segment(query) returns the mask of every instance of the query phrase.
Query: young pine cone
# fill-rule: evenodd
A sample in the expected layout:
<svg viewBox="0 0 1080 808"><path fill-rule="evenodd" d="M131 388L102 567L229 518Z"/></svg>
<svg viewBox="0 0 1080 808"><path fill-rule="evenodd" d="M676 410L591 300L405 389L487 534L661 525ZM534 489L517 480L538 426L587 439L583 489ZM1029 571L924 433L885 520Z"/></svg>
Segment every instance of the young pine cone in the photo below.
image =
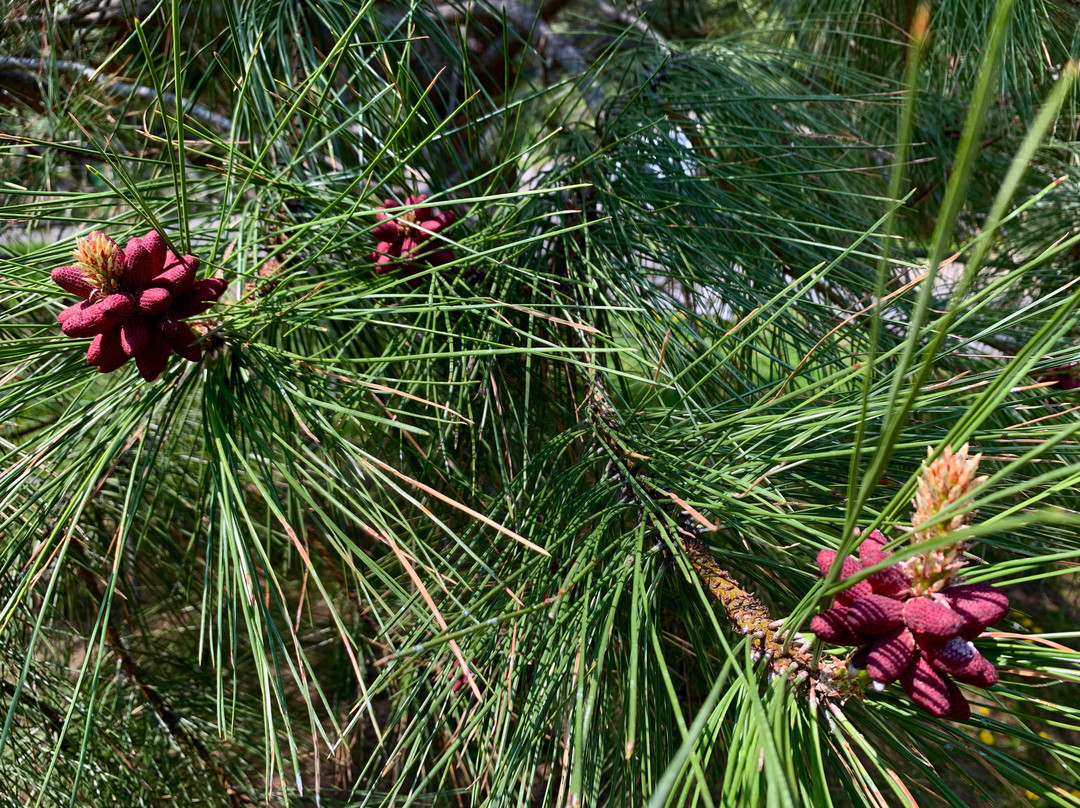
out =
<svg viewBox="0 0 1080 808"><path fill-rule="evenodd" d="M80 297L82 301L66 308L57 316L63 333L72 337L93 337L87 352L87 361L103 373L115 371L133 357L140 373L148 382L162 374L172 351L191 361L197 361L203 353L196 334L182 319L206 312L226 289L226 281L215 278L194 280L200 261L192 255L177 256L167 248L163 238L156 232L132 238L123 249L102 232L94 231L86 238L79 238L74 253L76 264L52 269L51 278L64 290Z"/></svg>
<svg viewBox="0 0 1080 808"><path fill-rule="evenodd" d="M852 658L853 667L865 669L872 680L884 686L897 680L915 704L932 716L966 720L970 714L968 703L954 681L988 688L998 680L995 667L977 651L971 640L1009 612L1008 596L988 584L951 585L930 594L919 594L903 564L890 565L839 593L834 606L811 619L810 628L819 638L833 644L855 646L859 649ZM859 546L860 561L848 556L841 561L844 579L891 556L884 548L885 537L876 529ZM824 577L838 560L833 550L822 550L817 557L818 568Z"/></svg>
<svg viewBox="0 0 1080 808"><path fill-rule="evenodd" d="M446 247L438 248L429 240L433 234L455 221L455 213L449 210L436 215L429 206L420 206L396 216L383 212L398 206L391 200L385 200L375 213L379 223L371 233L380 240L370 257L375 263L375 271L380 274L399 268L412 275L422 271L425 267L446 265L453 260L453 252ZM405 201L405 205L420 205L427 197L423 195L409 195Z"/></svg>

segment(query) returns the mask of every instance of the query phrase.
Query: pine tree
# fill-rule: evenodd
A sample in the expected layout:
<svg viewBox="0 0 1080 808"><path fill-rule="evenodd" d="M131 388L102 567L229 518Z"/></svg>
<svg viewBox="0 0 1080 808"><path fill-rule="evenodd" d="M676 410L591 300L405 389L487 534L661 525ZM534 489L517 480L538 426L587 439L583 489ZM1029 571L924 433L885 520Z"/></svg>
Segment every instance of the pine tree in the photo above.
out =
<svg viewBox="0 0 1080 808"><path fill-rule="evenodd" d="M278 805L703 806L1080 805L1080 652L1077 643L1078 323L1076 5L1072 0L750 1L372 3L359 0L123 3L7 3L0 34L0 804L44 806Z"/></svg>

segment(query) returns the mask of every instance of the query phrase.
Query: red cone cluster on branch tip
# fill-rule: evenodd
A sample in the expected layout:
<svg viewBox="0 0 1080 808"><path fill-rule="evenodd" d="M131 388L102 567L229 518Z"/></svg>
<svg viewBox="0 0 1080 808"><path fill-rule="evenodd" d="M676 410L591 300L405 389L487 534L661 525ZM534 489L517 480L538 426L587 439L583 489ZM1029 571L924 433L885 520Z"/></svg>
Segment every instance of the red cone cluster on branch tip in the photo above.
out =
<svg viewBox="0 0 1080 808"><path fill-rule="evenodd" d="M384 204L377 209L376 216L379 222L372 232L379 242L369 258L376 263L376 272L380 274L399 268L404 269L410 276L427 267L445 265L453 260L453 252L447 248L436 248L436 242L429 242L430 237L455 221L455 213L449 210L436 215L429 206L421 206L397 215L383 212L399 206L392 200L384 200ZM426 195L408 195L404 205L420 205L426 200Z"/></svg>
<svg viewBox="0 0 1080 808"><path fill-rule="evenodd" d="M1032 374L1037 382L1052 382L1050 389L1069 391L1080 388L1080 363L1073 363L1049 368Z"/></svg>
<svg viewBox="0 0 1080 808"><path fill-rule="evenodd" d="M65 290L83 299L58 314L62 332L71 337L93 337L87 352L87 361L101 372L113 372L134 357L139 372L148 382L163 373L171 352L195 362L202 356L202 347L196 343L197 335L182 319L206 312L226 289L226 282L216 278L195 280L200 261L192 255L178 256L168 249L162 236L153 230L141 238L132 238L123 249L102 232L94 231L86 238L77 239L75 265L58 267L51 272L52 280Z"/></svg>
<svg viewBox="0 0 1080 808"><path fill-rule="evenodd" d="M1006 594L987 584L950 585L935 593L917 594L900 564L886 567L836 595L836 605L811 619L810 630L827 642L861 647L851 660L855 667L865 669L873 681L885 685L898 681L914 703L932 716L965 720L970 714L968 703L952 680L988 688L997 681L997 670L970 642L986 628L1006 616L1010 605ZM876 529L859 546L860 561L848 556L842 560L841 578L846 578L891 556L883 548L887 539ZM837 561L835 551L822 550L816 559L820 572L825 576Z"/></svg>

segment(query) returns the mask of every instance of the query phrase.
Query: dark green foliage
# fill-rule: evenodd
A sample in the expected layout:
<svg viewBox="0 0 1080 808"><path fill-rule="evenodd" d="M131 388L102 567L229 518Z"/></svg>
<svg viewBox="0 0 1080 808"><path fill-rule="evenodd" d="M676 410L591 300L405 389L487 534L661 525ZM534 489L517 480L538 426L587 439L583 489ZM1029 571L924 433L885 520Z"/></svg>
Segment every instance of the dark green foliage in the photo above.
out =
<svg viewBox="0 0 1080 808"><path fill-rule="evenodd" d="M0 46L0 70L22 89L0 102L0 803L43 805L219 805L973 805L1080 804L1076 561L1079 468L1073 393L1033 385L1032 372L1076 361L1076 187L1071 4L935 3L928 46L905 85L905 33L915 9L904 4L655 2L640 20L605 3L454 5L275 0L173 3L86 25L72 8L19 3ZM1020 610L977 644L1003 674L993 690L967 689L975 716L965 724L927 718L896 688L821 702L760 659L685 552L692 539L773 618L797 630L837 592L813 564L820 548L852 548L852 525L901 537L926 451L968 443L984 455L967 577L1004 587ZM201 324L206 354L197 365L173 359L160 380L144 383L131 367L101 375L84 362L85 342L61 335L55 315L73 301L48 278L92 228L123 242L154 228L231 285ZM457 219L432 237L456 257L415 274L374 272L376 209L416 193ZM101 81L68 63L102 66Z"/></svg>

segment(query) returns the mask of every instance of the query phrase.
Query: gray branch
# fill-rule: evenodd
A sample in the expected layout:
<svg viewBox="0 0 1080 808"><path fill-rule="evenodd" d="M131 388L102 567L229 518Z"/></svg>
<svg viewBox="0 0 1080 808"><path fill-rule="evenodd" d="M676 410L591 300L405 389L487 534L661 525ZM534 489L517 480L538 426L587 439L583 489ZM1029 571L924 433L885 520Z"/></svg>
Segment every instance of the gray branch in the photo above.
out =
<svg viewBox="0 0 1080 808"><path fill-rule="evenodd" d="M177 105L177 96L169 91L159 94L152 88L121 81L114 76L101 74L95 69L79 62L64 60L51 61L42 59L18 57L0 57L0 69L15 69L40 72L50 66L62 72L75 74L89 82L97 84L112 94L125 97L132 96L152 102L159 101L164 105ZM232 122L229 118L214 112L208 108L180 97L179 105L183 113L211 128L221 132L231 132Z"/></svg>
<svg viewBox="0 0 1080 808"><path fill-rule="evenodd" d="M605 0L595 0L595 8L618 22L632 27L651 40L666 53L670 55L672 50L666 39L654 30L642 17L616 7Z"/></svg>
<svg viewBox="0 0 1080 808"><path fill-rule="evenodd" d="M581 53L555 31L537 11L510 0L461 0L461 2L442 3L436 9L436 13L445 20L460 20L468 16L482 16L497 20L505 19L523 35L527 35L529 43L545 58L558 64L570 74L582 77L581 91L590 109L598 110L604 96L587 75L589 68Z"/></svg>

